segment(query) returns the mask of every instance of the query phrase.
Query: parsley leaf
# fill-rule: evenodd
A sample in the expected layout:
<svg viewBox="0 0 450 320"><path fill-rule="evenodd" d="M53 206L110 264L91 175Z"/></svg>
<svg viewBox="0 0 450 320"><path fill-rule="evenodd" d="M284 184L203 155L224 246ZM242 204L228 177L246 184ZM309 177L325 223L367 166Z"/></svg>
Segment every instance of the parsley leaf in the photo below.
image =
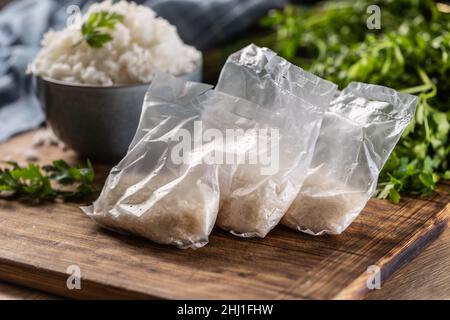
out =
<svg viewBox="0 0 450 320"><path fill-rule="evenodd" d="M93 194L97 191L94 181L95 175L91 162L87 160L87 166L75 165L77 166L69 166L64 160L56 160L50 165L43 166L42 168L35 164L30 164L26 166L21 166L15 162L4 162L9 166L4 169L0 169L0 198L16 198L39 201L40 200L48 200L60 198L66 200L73 200L80 199ZM63 187L73 187L69 190L64 190Z"/></svg>
<svg viewBox="0 0 450 320"><path fill-rule="evenodd" d="M112 41L113 38L110 34L105 32L107 30L113 30L118 22L123 22L124 16L114 12L102 11L97 12L93 12L81 26L82 41L86 41L87 44L93 48L100 48L106 43Z"/></svg>

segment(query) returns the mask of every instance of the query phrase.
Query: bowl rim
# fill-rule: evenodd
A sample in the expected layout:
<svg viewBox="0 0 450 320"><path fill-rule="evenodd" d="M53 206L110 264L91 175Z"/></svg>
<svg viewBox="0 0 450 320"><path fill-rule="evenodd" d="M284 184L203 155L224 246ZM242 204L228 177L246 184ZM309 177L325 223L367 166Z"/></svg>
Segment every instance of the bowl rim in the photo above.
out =
<svg viewBox="0 0 450 320"><path fill-rule="evenodd" d="M54 79L46 76L34 75L34 77L48 83L64 86L77 88L90 89L118 89L122 88L124 89L128 88L147 87L152 83L150 82L146 83L126 84L119 84L108 86L97 85L78 83L74 83L66 81ZM191 72L175 76L176 77L186 77L194 74L198 72L201 72L203 63L200 61L199 65L194 68Z"/></svg>
<svg viewBox="0 0 450 320"><path fill-rule="evenodd" d="M146 83L130 84L121 84L109 86L95 85L90 84L74 83L66 81L54 79L49 77L35 75L35 78L48 83L62 86L78 88L89 89L111 89L128 88L145 86L147 87L152 83L150 82Z"/></svg>

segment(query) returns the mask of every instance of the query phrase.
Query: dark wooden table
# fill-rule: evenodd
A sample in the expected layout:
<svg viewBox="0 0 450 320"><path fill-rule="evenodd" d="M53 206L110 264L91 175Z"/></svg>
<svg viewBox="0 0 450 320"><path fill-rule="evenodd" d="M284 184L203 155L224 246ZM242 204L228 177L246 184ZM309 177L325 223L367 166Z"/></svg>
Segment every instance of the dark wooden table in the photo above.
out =
<svg viewBox="0 0 450 320"><path fill-rule="evenodd" d="M446 231L433 243L408 264L400 269L389 279L383 284L381 289L372 291L366 298L369 299L450 299L450 226ZM58 297L34 290L2 282L0 282L0 299L25 299L29 300L58 299Z"/></svg>
<svg viewBox="0 0 450 320"><path fill-rule="evenodd" d="M369 299L450 299L450 227L445 231L439 238L408 264L400 269L389 279L383 284L381 289L372 291L366 298ZM6 283L0 282L0 299L24 299L31 300L54 299L59 298L52 295Z"/></svg>

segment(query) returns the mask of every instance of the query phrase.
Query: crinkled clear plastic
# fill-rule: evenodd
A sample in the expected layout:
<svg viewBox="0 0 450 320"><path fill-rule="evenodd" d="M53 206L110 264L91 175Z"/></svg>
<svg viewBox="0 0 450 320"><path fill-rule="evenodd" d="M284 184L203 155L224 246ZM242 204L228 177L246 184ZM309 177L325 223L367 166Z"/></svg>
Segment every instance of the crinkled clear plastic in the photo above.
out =
<svg viewBox="0 0 450 320"><path fill-rule="evenodd" d="M325 115L317 142L310 170L301 190L298 196L282 220L282 224L294 229L315 235L327 234L341 234L359 214L375 191L378 177L380 172L391 152L414 115L417 102L417 97L407 94L399 93L392 89L376 85L352 82L331 103Z"/></svg>
<svg viewBox="0 0 450 320"><path fill-rule="evenodd" d="M215 223L220 227L242 237L263 237L280 222L293 229L316 235L327 233L338 234L347 228L364 207L375 190L379 173L402 133L414 115L417 98L385 87L352 82L343 92L337 92L337 86L291 64L268 49L251 45L228 57L215 90L209 85L184 81L168 75L158 74L154 79L145 97L139 126L125 158L111 170L99 198L89 207L81 208L96 222L111 229L136 234L162 244L171 244L183 248L197 248L205 245Z"/></svg>
<svg viewBox="0 0 450 320"><path fill-rule="evenodd" d="M192 82L179 80L175 80L162 73L158 73L157 78L151 85L144 98L139 124L134 137L129 147L129 151L142 139L145 134L151 130L156 131L166 131L174 127L180 122L183 115L183 104L191 102L198 96L212 88L212 86L204 83ZM163 107L163 111L159 110ZM169 109L172 112L168 113Z"/></svg>
<svg viewBox="0 0 450 320"><path fill-rule="evenodd" d="M99 198L89 207L82 208L92 219L106 227L139 235L162 244L172 244L182 248L197 248L205 245L216 220L222 187L225 194L229 179L225 176L234 172L213 158L229 151L233 153L242 152L246 148L251 148L255 140L251 132L228 144L217 139L205 140L203 136L210 128L224 134L227 129L251 129L257 124L253 119L243 118L233 111L249 108L249 102L212 90L203 84L188 82L165 75L158 74L146 94L140 126L125 158L111 170ZM192 148L180 149L179 141L185 141ZM200 135L196 134L195 128L199 129ZM191 139L185 139L187 132ZM179 160L180 156L185 156L184 160Z"/></svg>
<svg viewBox="0 0 450 320"><path fill-rule="evenodd" d="M323 116L324 108L328 105L336 91L336 86L289 63L268 49L250 45L229 57L222 71L216 89L226 93L255 103L258 107L249 114L250 118L265 118L266 123L272 123L271 127L277 129L279 133L278 162L276 169L271 172L261 172L261 163L251 165L247 164L239 164L233 174L229 193L224 195L217 221L218 226L236 235L246 237L265 237L269 231L277 225L298 193L309 168Z"/></svg>

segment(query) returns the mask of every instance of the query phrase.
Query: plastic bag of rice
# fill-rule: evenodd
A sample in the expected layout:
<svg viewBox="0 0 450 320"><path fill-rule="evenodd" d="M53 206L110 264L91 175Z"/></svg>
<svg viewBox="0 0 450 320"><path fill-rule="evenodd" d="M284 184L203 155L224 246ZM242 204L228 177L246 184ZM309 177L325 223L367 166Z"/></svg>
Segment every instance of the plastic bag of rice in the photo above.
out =
<svg viewBox="0 0 450 320"><path fill-rule="evenodd" d="M236 235L246 237L265 237L270 230L277 225L299 192L308 170L322 121L324 108L331 101L337 86L294 66L267 49L251 45L229 57L221 73L216 90L247 100L255 104L247 117L256 121L262 128L269 127L277 130L278 135L275 141L273 134L267 139L273 143L278 140L276 148L259 148L253 152L259 157L270 160L251 163L239 163L233 174L229 193L224 195L217 222L218 226ZM267 166L272 170L264 170Z"/></svg>
<svg viewBox="0 0 450 320"><path fill-rule="evenodd" d="M380 172L391 152L414 115L417 102L417 97L407 94L399 93L392 89L380 86L353 82L333 100L325 115L317 142L310 170L300 193L282 220L282 224L294 229L315 235L328 234L341 234L359 214L375 191L378 177Z"/></svg>
<svg viewBox="0 0 450 320"><path fill-rule="evenodd" d="M153 10L145 6L126 1L105 1L92 4L82 18L66 28L59 31L50 30L44 36L42 42L42 48L35 59L28 68L28 72L36 75L73 83L107 86L129 84L150 83L156 71L161 71L178 76L188 74L192 72L201 65L201 53L193 47L185 44L181 40L175 27L166 20L157 16ZM82 33L82 25L90 21L94 22L93 26L97 28L90 32L91 38L97 34L103 37L111 37L110 41L100 42L95 45L86 41L89 36ZM106 14L102 18L98 18L91 21L95 14ZM116 21L111 18L113 14L122 18Z"/></svg>
<svg viewBox="0 0 450 320"><path fill-rule="evenodd" d="M187 82L168 75L158 75L152 83L144 101L143 114L135 140L124 159L111 170L100 196L90 207L82 208L92 219L106 227L139 235L162 244L172 244L182 248L197 248L206 244L215 222L219 206L220 194L229 184L225 174L231 174L233 170L222 170L227 167L219 161L228 152L235 154L253 146L256 140L252 131L239 137L230 143L219 138L226 135L227 130L250 129L254 127L255 122L240 116L233 112L234 108L247 108L248 102L213 90L208 90L209 86L203 84Z"/></svg>

